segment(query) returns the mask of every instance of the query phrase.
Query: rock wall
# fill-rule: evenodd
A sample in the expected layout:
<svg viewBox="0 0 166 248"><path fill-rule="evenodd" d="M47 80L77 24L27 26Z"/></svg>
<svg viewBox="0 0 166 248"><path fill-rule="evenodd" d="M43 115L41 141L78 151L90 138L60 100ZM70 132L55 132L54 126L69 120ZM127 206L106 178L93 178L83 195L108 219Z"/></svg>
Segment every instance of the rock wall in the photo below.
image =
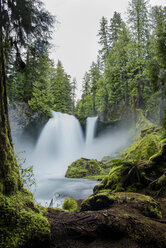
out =
<svg viewBox="0 0 166 248"><path fill-rule="evenodd" d="M40 133L42 128L46 122L47 122L48 118L40 114L40 112L32 112L28 104L24 103L11 103L9 106L9 118L11 130L13 141L14 143L18 143L19 140L23 138L23 139L28 140L34 143L35 143Z"/></svg>

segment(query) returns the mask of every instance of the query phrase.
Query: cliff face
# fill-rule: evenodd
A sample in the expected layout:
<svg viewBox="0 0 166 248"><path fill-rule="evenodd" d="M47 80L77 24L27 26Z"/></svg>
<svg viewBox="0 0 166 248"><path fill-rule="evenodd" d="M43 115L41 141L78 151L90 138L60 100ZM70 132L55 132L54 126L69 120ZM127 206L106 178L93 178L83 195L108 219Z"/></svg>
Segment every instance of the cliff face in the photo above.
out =
<svg viewBox="0 0 166 248"><path fill-rule="evenodd" d="M28 104L24 103L11 103L9 106L9 118L11 130L13 141L16 145L19 141L23 139L27 141L27 142L30 141L34 143L37 139L39 135L42 128L47 121L48 120L46 116L41 115L39 111L37 112L32 112Z"/></svg>

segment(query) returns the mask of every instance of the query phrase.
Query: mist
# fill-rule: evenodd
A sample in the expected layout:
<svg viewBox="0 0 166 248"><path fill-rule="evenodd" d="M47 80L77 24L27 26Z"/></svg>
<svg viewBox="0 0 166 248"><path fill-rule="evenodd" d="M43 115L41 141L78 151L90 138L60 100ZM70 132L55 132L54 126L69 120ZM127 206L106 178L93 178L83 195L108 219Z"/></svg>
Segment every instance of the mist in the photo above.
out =
<svg viewBox="0 0 166 248"><path fill-rule="evenodd" d="M95 185L100 182L83 179L71 179L65 178L65 174L69 165L74 161L82 157L90 159L95 159L100 160L105 156L115 157L117 153L121 151L130 144L132 140L131 129L123 126L112 129L108 127L96 137L96 131L98 119L97 117L92 117L87 119L86 131L84 136L80 123L75 117L71 115L54 112L51 119L45 125L38 139L35 143L30 139L24 140L24 136L17 138L16 148L17 152L21 148L27 152L20 155L27 158L24 167L27 167L33 165L36 182L37 186L33 190L34 195L37 202L43 205L48 205L52 198L56 204L61 204L64 199L69 196L78 199L83 199L91 194Z"/></svg>

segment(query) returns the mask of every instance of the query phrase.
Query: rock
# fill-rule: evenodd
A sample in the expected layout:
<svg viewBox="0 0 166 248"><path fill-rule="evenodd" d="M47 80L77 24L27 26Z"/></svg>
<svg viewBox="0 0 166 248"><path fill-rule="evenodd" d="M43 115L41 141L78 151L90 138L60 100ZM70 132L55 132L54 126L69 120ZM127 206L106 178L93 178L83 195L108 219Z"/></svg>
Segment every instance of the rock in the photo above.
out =
<svg viewBox="0 0 166 248"><path fill-rule="evenodd" d="M160 141L162 140L161 131L162 130L155 126L153 126L142 130L140 136L136 139L137 140L133 143L126 149L121 153L121 156L125 159L131 159L136 161L143 160L148 160L161 149Z"/></svg>
<svg viewBox="0 0 166 248"><path fill-rule="evenodd" d="M32 111L27 103L23 103L19 102L21 103L11 103L9 106L9 118L11 129L13 141L14 143L18 143L20 139L24 138L24 141L30 140L35 142L42 128L47 121L48 117L41 115L39 111L37 112L32 112Z"/></svg>
<svg viewBox="0 0 166 248"><path fill-rule="evenodd" d="M152 198L149 199L145 196L137 194L131 195L119 194L118 196L116 193L114 199L111 204L110 208L93 211L87 211L70 213L66 213L61 211L57 211L49 208L47 216L51 226L51 247L54 248L94 248L98 247L105 248L123 248L127 247L134 248L166 248L166 221L162 219L155 219L151 207L155 209L157 206L157 210L161 211L159 204L155 202ZM149 217L144 210L146 206L151 216L152 213L153 218Z"/></svg>
<svg viewBox="0 0 166 248"><path fill-rule="evenodd" d="M108 191L103 190L96 194L90 195L87 199L82 202L81 206L81 210L84 211L93 211L112 208L113 206L127 204L133 208L137 209L138 210L145 216L151 217L154 218L159 218L159 220L162 216L161 208L160 206L152 197L141 194L124 192L112 193Z"/></svg>
<svg viewBox="0 0 166 248"><path fill-rule="evenodd" d="M90 159L82 158L75 161L69 166L67 171L65 177L72 178L87 178L96 179L96 180L104 177L108 171L107 168L107 167L104 163L100 162L95 159Z"/></svg>

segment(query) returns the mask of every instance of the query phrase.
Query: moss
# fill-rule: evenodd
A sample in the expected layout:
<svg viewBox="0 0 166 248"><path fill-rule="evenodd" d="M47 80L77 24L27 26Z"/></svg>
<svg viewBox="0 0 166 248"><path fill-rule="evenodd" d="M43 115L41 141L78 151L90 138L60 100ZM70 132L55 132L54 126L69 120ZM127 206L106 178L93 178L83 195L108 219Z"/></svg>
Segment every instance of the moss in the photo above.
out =
<svg viewBox="0 0 166 248"><path fill-rule="evenodd" d="M102 181L105 177L105 173L104 175L90 176L86 176L86 179L97 181Z"/></svg>
<svg viewBox="0 0 166 248"><path fill-rule="evenodd" d="M93 195L89 196L86 200L83 201L81 205L81 211L93 211L105 209L110 208L113 203L114 203L116 198L115 195L107 193L108 192L100 192L100 193Z"/></svg>
<svg viewBox="0 0 166 248"><path fill-rule="evenodd" d="M14 153L13 146L10 140L9 139L8 135L3 132L3 130L0 130L0 159L1 157L0 162L0 193L7 194L13 193L20 189L22 186L22 184L20 176L19 167L16 160Z"/></svg>
<svg viewBox="0 0 166 248"><path fill-rule="evenodd" d="M144 129L148 129L154 126L154 124L145 117L142 109L137 109L136 112L136 133L139 134L140 134L140 132Z"/></svg>
<svg viewBox="0 0 166 248"><path fill-rule="evenodd" d="M161 139L163 140L160 140L159 144L159 148L160 148L157 153L155 153L152 157L151 155L150 161L155 162L164 163L162 162L166 161L166 139Z"/></svg>
<svg viewBox="0 0 166 248"><path fill-rule="evenodd" d="M43 215L41 208L34 204L32 194L25 190L15 192L17 193L13 195L7 196L0 194L0 210L1 214L0 223L0 248L12 248L29 247L27 248L34 247L43 247L49 242L50 236L50 229L49 224L47 220Z"/></svg>
<svg viewBox="0 0 166 248"><path fill-rule="evenodd" d="M112 160L112 157L108 156L104 156L101 161L102 162L108 162Z"/></svg>
<svg viewBox="0 0 166 248"><path fill-rule="evenodd" d="M81 210L83 211L107 209L107 208L111 208L115 205L118 205L129 204L127 205L138 210L144 215L148 217L159 218L163 217L162 216L161 208L160 206L152 197L141 194L135 193L129 193L123 192L113 193L108 190L102 190L95 194L92 195L82 202L81 206Z"/></svg>
<svg viewBox="0 0 166 248"><path fill-rule="evenodd" d="M144 160L148 160L161 149L161 147L160 142L162 138L160 129L153 126L152 128L142 130L141 134L135 142L128 148L124 150L121 154L122 157L126 159L130 159L135 161Z"/></svg>
<svg viewBox="0 0 166 248"><path fill-rule="evenodd" d="M157 179L152 182L149 187L150 191L154 194L153 195L157 196L161 195L159 196L165 196L166 194L166 170L165 173L162 175Z"/></svg>
<svg viewBox="0 0 166 248"><path fill-rule="evenodd" d="M92 180L94 176L98 176L105 175L106 173L104 169L104 164L100 162L95 159L86 159L82 158L75 161L69 166L67 171L65 177L72 178L88 178L92 177Z"/></svg>
<svg viewBox="0 0 166 248"><path fill-rule="evenodd" d="M112 167L108 175L102 180L100 184L96 185L94 188L94 192L97 192L102 189L110 189L112 192L125 191L130 184L129 184L130 182L127 184L125 180L127 177L126 176L132 167L133 165L130 161L126 161L118 159L114 160L113 160L109 163L111 164L110 166Z"/></svg>
<svg viewBox="0 0 166 248"><path fill-rule="evenodd" d="M73 211L77 211L78 209L78 205L76 200L69 197L70 198L67 198L65 199L63 204L62 207L64 210Z"/></svg>

